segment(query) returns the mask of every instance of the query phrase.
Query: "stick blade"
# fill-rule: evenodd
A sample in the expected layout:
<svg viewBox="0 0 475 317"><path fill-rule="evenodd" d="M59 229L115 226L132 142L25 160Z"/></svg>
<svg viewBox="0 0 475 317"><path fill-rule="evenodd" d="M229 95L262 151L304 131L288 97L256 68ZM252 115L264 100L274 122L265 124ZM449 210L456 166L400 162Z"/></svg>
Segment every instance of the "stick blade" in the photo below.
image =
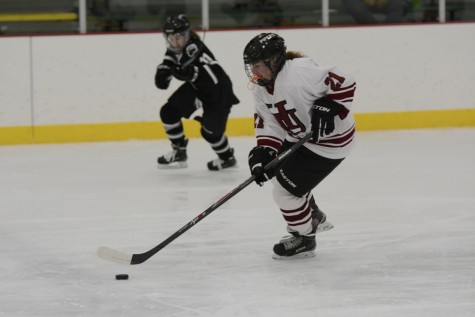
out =
<svg viewBox="0 0 475 317"><path fill-rule="evenodd" d="M126 264L130 265L132 260L132 254L130 254L116 250L106 247L102 246L97 249L96 254L101 258L110 261L122 264Z"/></svg>

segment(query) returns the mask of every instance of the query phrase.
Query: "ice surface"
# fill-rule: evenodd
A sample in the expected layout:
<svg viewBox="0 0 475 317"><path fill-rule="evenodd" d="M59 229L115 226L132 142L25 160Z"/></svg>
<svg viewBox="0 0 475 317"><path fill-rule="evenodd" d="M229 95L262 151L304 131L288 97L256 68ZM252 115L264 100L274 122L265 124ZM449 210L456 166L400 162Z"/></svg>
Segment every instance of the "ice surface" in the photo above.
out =
<svg viewBox="0 0 475 317"><path fill-rule="evenodd" d="M102 260L95 255L97 247L103 245L131 253L142 253L160 243L248 177L247 155L254 142L252 137L230 138L239 162L239 168L220 172L207 172L205 163L215 156L203 139L191 139L189 147L189 168L185 170L157 170L155 158L170 149L165 140L18 146L0 146L0 316L173 316L366 317L370 316L419 317L475 317L475 128L374 132L358 133L358 143L353 153L314 192L317 202L335 226L333 230L317 235L317 257L290 261L279 261L271 259L272 247L285 233L285 224L272 200L269 184L261 188L253 183L145 263L134 266L122 265ZM115 274L129 274L129 280L116 281Z"/></svg>

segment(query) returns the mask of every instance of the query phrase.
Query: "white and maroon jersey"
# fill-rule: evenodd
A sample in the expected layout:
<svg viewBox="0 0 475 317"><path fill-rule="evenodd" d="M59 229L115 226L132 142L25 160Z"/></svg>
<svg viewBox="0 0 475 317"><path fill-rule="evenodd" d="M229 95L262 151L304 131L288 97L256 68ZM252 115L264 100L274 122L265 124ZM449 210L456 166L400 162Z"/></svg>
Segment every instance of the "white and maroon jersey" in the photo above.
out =
<svg viewBox="0 0 475 317"><path fill-rule="evenodd" d="M270 147L278 150L285 139L291 142L296 142L311 129L311 120L312 108L316 100L325 96L343 105L348 111L335 117L335 130L330 134L319 138L318 143L312 139L303 145L316 154L332 159L340 159L346 157L352 149L354 143L355 123L351 110L351 106L356 88L356 84L351 76L342 72L336 67L324 67L316 65L311 59L304 57L286 61L283 67L276 77L272 91L266 87L256 86L254 90L255 110L255 130L258 145Z"/></svg>

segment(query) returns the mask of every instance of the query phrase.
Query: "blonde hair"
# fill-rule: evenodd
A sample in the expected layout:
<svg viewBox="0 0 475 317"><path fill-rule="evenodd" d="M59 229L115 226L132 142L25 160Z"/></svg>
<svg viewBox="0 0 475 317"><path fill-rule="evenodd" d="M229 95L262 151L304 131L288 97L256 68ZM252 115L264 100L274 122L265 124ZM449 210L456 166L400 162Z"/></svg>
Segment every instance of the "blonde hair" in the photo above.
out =
<svg viewBox="0 0 475 317"><path fill-rule="evenodd" d="M286 54L286 58L287 60L291 60L297 58L305 57L307 56L302 53L297 51L287 51Z"/></svg>
<svg viewBox="0 0 475 317"><path fill-rule="evenodd" d="M190 37L196 39L200 39L200 37L195 31L190 29Z"/></svg>

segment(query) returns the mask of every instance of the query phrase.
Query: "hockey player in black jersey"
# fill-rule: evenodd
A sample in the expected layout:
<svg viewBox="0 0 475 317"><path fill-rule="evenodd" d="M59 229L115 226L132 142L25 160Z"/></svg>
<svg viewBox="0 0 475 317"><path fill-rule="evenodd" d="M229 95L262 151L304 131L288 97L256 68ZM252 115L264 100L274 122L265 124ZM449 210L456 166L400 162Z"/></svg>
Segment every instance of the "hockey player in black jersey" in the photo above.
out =
<svg viewBox="0 0 475 317"><path fill-rule="evenodd" d="M188 140L184 133L182 118L189 118L198 108L202 107L203 113L199 120L201 124L201 134L217 155L217 159L208 162L207 166L209 170L215 171L235 166L236 162L234 151L230 146L225 131L228 118L232 106L240 102L233 92L232 83L229 77L218 63L213 54L194 31L190 29L190 22L185 15L181 14L167 18L163 30L167 48L163 62L157 68L155 79L155 86L160 89L167 89L173 77L184 82L170 97L160 111L160 117L167 135L171 142L172 150L168 153L158 158L159 167L187 167L187 149Z"/></svg>

